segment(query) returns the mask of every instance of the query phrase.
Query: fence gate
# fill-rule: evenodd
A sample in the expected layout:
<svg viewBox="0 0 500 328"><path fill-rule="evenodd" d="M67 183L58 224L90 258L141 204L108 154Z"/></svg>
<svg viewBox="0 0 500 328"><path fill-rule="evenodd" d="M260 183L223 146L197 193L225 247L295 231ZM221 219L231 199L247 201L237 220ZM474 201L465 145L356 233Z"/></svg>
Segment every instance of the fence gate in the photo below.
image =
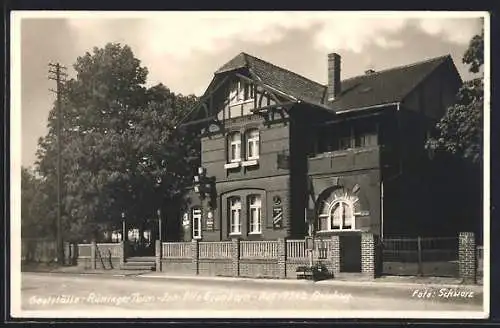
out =
<svg viewBox="0 0 500 328"><path fill-rule="evenodd" d="M382 245L383 274L390 275L432 276L453 277L458 277L458 237L416 237L414 238L384 238Z"/></svg>

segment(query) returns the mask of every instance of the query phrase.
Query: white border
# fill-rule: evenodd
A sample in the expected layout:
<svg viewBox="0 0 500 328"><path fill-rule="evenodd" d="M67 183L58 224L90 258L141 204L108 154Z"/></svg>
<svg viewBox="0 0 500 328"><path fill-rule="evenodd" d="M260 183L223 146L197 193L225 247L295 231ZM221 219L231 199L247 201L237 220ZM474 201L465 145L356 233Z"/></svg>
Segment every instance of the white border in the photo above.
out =
<svg viewBox="0 0 500 328"><path fill-rule="evenodd" d="M366 11L360 12L353 11L349 12L336 12L335 15L346 17L386 17L393 14L399 18L459 18L483 18L485 39L484 82L485 89L484 114L484 172L484 249L483 312L432 312L408 311L404 312L388 311L354 311L334 313L321 311L310 311L302 313L295 311L275 311L268 313L264 310L239 312L232 311L219 312L179 311L173 312L157 311L145 312L117 311L118 317L131 318L171 317L176 318L212 317L221 318L225 317L242 318L381 318L488 318L490 303L490 192L489 188L490 174L490 89L490 17L488 12L442 11ZM20 61L21 45L21 20L25 18L45 18L49 19L62 18L93 19L128 18L144 19L162 17L166 12L123 11L105 12L83 11L11 11L11 71L11 119L10 166L11 178L10 211L11 261L10 265L11 275L10 289L11 295L11 316L16 317L61 317L61 311L21 311L20 294L21 289L20 272L21 247L20 232L20 186L21 152L21 71ZM182 14L209 16L213 18L221 18L233 15L235 12L210 11L200 12L189 11ZM64 317L81 318L89 318L89 312L80 312L64 311ZM244 20L253 15L265 15L271 12L237 12ZM312 12L290 12L297 15L333 15L326 11ZM105 318L111 316L104 316L98 311L92 314L92 318Z"/></svg>

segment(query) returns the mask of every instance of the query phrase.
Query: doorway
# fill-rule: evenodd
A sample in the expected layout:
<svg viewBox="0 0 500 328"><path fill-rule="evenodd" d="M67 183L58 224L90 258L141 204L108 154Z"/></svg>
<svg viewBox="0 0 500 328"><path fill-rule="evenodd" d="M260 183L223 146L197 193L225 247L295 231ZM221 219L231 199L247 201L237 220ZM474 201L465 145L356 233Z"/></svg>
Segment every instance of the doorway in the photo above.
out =
<svg viewBox="0 0 500 328"><path fill-rule="evenodd" d="M340 259L340 272L355 273L360 273L362 269L361 264L361 234L340 234L339 237Z"/></svg>
<svg viewBox="0 0 500 328"><path fill-rule="evenodd" d="M127 257L155 256L155 240L158 239L158 220L150 219L152 220L146 220L139 228L135 227L131 227L128 232L128 248Z"/></svg>

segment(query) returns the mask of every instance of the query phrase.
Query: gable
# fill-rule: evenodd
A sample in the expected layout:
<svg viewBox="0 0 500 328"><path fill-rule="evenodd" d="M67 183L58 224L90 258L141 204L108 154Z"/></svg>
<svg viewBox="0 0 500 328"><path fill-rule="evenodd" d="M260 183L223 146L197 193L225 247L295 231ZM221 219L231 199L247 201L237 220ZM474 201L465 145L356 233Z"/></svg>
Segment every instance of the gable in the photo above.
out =
<svg viewBox="0 0 500 328"><path fill-rule="evenodd" d="M214 111L219 121L224 121L226 120L244 116L253 115L253 110L256 109L277 104L286 100L279 96L272 93L248 79L245 79L241 77L233 76L227 81L227 85L219 89L219 93L216 98L222 100L214 105Z"/></svg>

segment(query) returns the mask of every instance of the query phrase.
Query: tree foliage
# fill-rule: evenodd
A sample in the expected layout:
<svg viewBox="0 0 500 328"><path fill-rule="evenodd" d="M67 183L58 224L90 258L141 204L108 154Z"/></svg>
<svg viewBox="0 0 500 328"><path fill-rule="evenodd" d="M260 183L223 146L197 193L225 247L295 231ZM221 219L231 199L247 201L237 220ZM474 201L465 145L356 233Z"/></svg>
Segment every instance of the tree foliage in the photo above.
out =
<svg viewBox="0 0 500 328"><path fill-rule="evenodd" d="M21 169L21 232L23 238L30 238L51 237L55 236L55 212L47 200L51 197L51 191L40 177L39 177L30 169L23 167Z"/></svg>
<svg viewBox="0 0 500 328"><path fill-rule="evenodd" d="M123 212L129 222L140 222L155 215L157 210L178 199L191 179L198 149L198 139L191 132L173 129L179 116L195 103L196 97L176 94L161 84L149 88L145 87L148 71L135 56L128 46L110 43L103 48L94 48L93 52L77 58L74 68L78 75L65 84L63 101L62 160L64 187L63 197L64 229L72 238L77 239L94 234L104 225L119 226ZM39 141L38 162L39 171L49 184L55 185L57 152L56 145L56 114L54 108L50 114L48 123L49 133Z"/></svg>
<svg viewBox="0 0 500 328"><path fill-rule="evenodd" d="M484 92L483 77L474 79L463 84L458 93L456 103L447 109L445 116L437 123L436 128L437 133L436 137L429 139L426 146L434 151L443 151L460 156L474 163L480 163L482 156L483 114ZM470 64L469 71L473 73L479 73L484 63L484 30L481 35L477 35L472 38L462 60L466 64Z"/></svg>

